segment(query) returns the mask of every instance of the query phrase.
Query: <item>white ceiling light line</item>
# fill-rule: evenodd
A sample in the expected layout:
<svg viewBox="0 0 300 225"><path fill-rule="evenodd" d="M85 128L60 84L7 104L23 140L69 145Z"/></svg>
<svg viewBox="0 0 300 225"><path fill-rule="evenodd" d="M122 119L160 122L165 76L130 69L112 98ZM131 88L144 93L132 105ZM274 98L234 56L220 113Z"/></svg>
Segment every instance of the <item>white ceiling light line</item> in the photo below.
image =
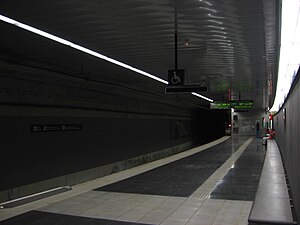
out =
<svg viewBox="0 0 300 225"><path fill-rule="evenodd" d="M131 70L140 74L148 77L158 81L165 84L168 84L168 81L162 79L158 77L146 72L116 60L101 54L94 51L78 45L66 40L53 35L35 28L22 23L4 16L0 14L0 20L11 24L19 27L26 30L44 37L68 46L94 56L127 69Z"/></svg>
<svg viewBox="0 0 300 225"><path fill-rule="evenodd" d="M168 81L162 79L156 76L129 65L126 64L112 58L106 56L94 51L78 45L66 40L48 33L30 26L17 21L7 17L0 14L0 20L5 22L16 26L31 32L39 35L57 42L71 47L78 50L94 56L114 64L130 70L150 78L165 84L167 85ZM196 96L204 99L208 101L214 101L210 99L196 93L190 93Z"/></svg>
<svg viewBox="0 0 300 225"><path fill-rule="evenodd" d="M198 97L203 98L205 100L210 101L208 102L213 102L213 100L209 98L194 92L191 93L191 94Z"/></svg>

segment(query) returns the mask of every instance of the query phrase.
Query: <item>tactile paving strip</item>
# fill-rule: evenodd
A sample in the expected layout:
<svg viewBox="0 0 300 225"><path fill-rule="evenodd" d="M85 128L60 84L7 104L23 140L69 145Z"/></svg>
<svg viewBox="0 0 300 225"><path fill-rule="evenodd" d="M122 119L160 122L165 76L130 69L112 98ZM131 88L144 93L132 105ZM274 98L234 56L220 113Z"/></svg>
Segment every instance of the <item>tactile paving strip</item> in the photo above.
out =
<svg viewBox="0 0 300 225"><path fill-rule="evenodd" d="M249 144L250 144L253 139L254 138L249 138L230 158L208 179L189 197L192 198L207 198L213 190L217 183L225 176L228 171L234 164L245 150Z"/></svg>

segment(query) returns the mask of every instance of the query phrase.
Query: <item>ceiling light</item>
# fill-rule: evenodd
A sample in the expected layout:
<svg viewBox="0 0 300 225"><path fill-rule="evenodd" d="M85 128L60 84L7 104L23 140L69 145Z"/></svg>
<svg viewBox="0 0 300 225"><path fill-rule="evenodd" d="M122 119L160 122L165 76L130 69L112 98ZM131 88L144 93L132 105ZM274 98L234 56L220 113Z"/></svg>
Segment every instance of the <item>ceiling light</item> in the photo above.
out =
<svg viewBox="0 0 300 225"><path fill-rule="evenodd" d="M283 104L290 90L292 84L299 68L300 62L299 54L300 50L299 36L300 32L300 25L299 21L300 11L299 13L300 4L299 0L283 0L282 3L281 41L280 52L279 67L277 84L276 95L273 105L270 110L272 112L277 112ZM293 55L296 53L297 55Z"/></svg>
<svg viewBox="0 0 300 225"><path fill-rule="evenodd" d="M94 51L78 45L66 40L56 36L40 30L30 26L17 21L2 15L0 15L0 20L5 22L16 26L49 39L65 45L73 48L83 52L114 64L135 72L165 84L168 84L168 81L162 79L156 76L129 65L126 64L112 58L106 56ZM213 100L199 94L195 93L191 93L191 94L206 100L212 102Z"/></svg>
<svg viewBox="0 0 300 225"><path fill-rule="evenodd" d="M53 35L35 28L22 23L7 17L0 15L0 20L11 24L26 30L44 37L60 43L71 47L78 50L94 56L114 64L130 70L160 82L168 85L168 81L162 79L156 76L129 65L126 64L112 58L106 56L94 51L78 45L66 40Z"/></svg>
<svg viewBox="0 0 300 225"><path fill-rule="evenodd" d="M199 97L210 102L213 102L213 100L209 98L194 92L190 93L195 96Z"/></svg>

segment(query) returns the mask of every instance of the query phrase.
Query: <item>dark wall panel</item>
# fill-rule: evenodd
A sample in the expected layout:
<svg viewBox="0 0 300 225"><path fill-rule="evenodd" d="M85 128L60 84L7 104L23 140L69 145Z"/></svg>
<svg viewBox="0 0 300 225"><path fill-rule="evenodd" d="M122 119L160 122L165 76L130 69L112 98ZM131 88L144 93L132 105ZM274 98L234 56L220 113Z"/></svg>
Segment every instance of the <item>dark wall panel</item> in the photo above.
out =
<svg viewBox="0 0 300 225"><path fill-rule="evenodd" d="M15 187L92 168L127 159L191 141L195 143L204 143L220 137L224 134L224 128L218 124L223 118L221 113L219 117L216 113L209 113L209 111L203 110L196 117L189 120L121 118L97 118L34 116L0 116L1 154L1 163L4 170L0 170L0 190L6 190ZM82 130L64 131L31 132L32 125L44 125L72 124L78 124L82 126Z"/></svg>
<svg viewBox="0 0 300 225"><path fill-rule="evenodd" d="M101 76L103 73L89 74L88 78L74 71L20 57L22 64L13 56L6 62L1 61L0 72L0 150L1 156L0 189L5 195L14 188L13 193L8 193L8 199L20 194L16 187L27 185L36 188L35 184L40 181L51 180L47 185L51 187L52 181L67 177L71 174L82 176L78 172L93 168L98 171L105 165L114 164L150 153L165 150L159 157L174 153L194 144L202 144L220 137L224 135L225 121L225 116L223 112L203 109L208 103L191 95L165 95L164 90L164 85L151 81L146 82L143 77L135 76L117 67L119 74ZM56 129L53 125L59 126L57 130L61 129L60 125L79 125L80 130L36 132L41 128ZM139 157L132 166L145 162L143 157ZM87 179L76 179L72 184L90 179L87 174ZM113 172L100 171L100 176ZM36 125L35 132L32 132L32 125ZM115 80L116 76L122 80ZM154 160L150 157L145 160ZM89 177L94 179L97 175ZM40 188L45 189L42 184ZM39 190L29 190L33 192Z"/></svg>

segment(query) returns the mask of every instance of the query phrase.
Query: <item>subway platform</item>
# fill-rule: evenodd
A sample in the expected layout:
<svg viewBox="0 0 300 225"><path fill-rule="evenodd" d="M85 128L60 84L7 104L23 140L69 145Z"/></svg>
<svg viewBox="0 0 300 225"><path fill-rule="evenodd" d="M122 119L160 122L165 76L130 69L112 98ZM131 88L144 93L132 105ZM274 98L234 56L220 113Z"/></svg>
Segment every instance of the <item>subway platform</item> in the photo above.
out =
<svg viewBox="0 0 300 225"><path fill-rule="evenodd" d="M106 224L111 225L149 224L158 225L213 225L224 224L237 225L248 224L248 218L255 196L266 154L266 149L261 140L253 137L226 137L218 140L169 157L91 181L74 186L69 191L35 201L8 208L0 209L0 225L9 225L102 225Z"/></svg>

